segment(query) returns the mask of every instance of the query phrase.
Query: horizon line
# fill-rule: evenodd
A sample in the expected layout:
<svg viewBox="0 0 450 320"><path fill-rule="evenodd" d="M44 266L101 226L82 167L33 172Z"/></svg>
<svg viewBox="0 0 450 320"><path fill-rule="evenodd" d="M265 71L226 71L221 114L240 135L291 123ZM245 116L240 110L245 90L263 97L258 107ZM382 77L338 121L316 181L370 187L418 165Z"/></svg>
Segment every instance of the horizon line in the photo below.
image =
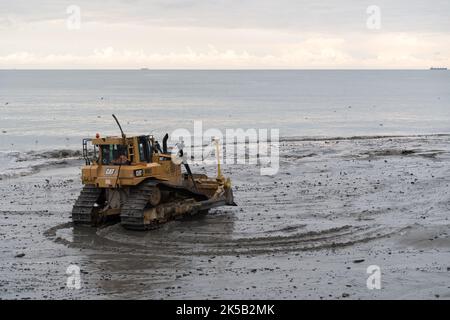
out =
<svg viewBox="0 0 450 320"><path fill-rule="evenodd" d="M0 68L0 71L144 71L142 72L149 71L425 71L446 71L446 67L411 68L156 68L138 67L136 68ZM432 68L442 68L442 70L432 70Z"/></svg>

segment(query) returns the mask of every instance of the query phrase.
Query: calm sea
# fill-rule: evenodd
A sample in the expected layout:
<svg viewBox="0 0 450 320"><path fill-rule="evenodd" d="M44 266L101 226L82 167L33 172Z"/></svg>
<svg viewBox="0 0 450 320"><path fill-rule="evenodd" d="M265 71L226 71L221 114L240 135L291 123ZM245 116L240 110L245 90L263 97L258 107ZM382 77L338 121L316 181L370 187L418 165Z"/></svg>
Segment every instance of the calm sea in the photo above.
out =
<svg viewBox="0 0 450 320"><path fill-rule="evenodd" d="M119 133L111 115L115 112L127 133L151 133L158 136L178 128L184 128L193 131L193 120L203 120L203 128L217 128L223 130L227 128L278 128L282 137L296 136L303 137L316 136L332 137L339 136L446 133L450 132L450 71L203 71L155 71L149 70L105 71L34 71L2 70L0 74L0 151L4 152L67 148L76 149L81 147L81 138L94 135L98 132L103 135Z"/></svg>

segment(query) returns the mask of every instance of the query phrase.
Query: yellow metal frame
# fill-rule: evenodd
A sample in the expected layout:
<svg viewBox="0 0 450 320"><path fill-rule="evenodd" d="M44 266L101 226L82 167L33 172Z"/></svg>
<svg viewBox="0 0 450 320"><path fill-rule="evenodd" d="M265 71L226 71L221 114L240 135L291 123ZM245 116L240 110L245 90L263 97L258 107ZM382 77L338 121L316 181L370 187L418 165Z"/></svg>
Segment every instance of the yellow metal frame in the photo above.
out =
<svg viewBox="0 0 450 320"><path fill-rule="evenodd" d="M102 156L101 151L98 159L91 164L82 167L82 182L85 184L93 184L101 188L114 188L122 186L132 186L140 184L143 181L150 178L166 181L173 184L181 184L182 178L181 167L171 162L171 154L153 154L151 163L141 161L138 148L138 137L129 137L125 138L119 137L106 137L92 139L92 144L99 146L115 144L123 145L128 147L127 157L131 164L129 165L102 165ZM138 170L142 170L142 175L138 176L134 173ZM153 138L150 137L151 142L154 143Z"/></svg>

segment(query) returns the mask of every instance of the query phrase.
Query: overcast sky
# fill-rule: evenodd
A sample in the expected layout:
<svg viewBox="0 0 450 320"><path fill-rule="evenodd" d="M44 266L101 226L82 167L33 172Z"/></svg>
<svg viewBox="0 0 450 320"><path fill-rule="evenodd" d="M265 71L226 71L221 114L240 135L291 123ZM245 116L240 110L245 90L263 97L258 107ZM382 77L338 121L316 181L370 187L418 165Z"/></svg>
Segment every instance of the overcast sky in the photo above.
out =
<svg viewBox="0 0 450 320"><path fill-rule="evenodd" d="M432 66L450 66L450 0L315 0L101 0L0 0L0 68L176 68L304 68L309 69L322 68L428 68ZM76 8L80 9L80 20L77 19Z"/></svg>

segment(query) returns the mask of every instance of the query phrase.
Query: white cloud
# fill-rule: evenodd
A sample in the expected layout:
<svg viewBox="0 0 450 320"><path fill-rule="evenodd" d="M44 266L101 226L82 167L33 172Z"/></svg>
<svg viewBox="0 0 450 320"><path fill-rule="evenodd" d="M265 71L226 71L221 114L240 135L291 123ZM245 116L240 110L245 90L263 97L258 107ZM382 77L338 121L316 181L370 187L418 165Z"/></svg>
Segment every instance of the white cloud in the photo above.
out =
<svg viewBox="0 0 450 320"><path fill-rule="evenodd" d="M290 43L279 44L265 48L267 52L257 53L244 49L225 48L220 49L210 43L206 49L200 49L189 47L174 51L166 52L147 52L143 50L115 49L111 46L94 50L88 54L46 54L40 55L25 51L0 56L0 68L138 68L142 67L157 68L285 68L427 68L433 65L450 65L450 37L446 35L433 35L423 34L413 35L401 33L375 35L365 39L359 35L354 35L348 38L318 34L312 34L304 35L301 41ZM438 50L445 49L446 54L437 54ZM435 41L445 41L445 48ZM364 55L360 55L361 48Z"/></svg>
<svg viewBox="0 0 450 320"><path fill-rule="evenodd" d="M0 68L138 68L146 66L152 68L427 68L432 65L450 66L450 19L446 19L446 9L450 7L448 0L436 0L432 7L425 0L397 1L379 0L377 4L382 8L382 27L378 32L366 29L366 9L371 1L345 0L337 4L332 0L326 0L320 3L304 0L217 0L213 1L183 0L126 1L122 0L96 1L78 0L82 15L81 30L67 31L65 7L73 1L40 0L31 5L25 0L3 0L0 6L0 27Z"/></svg>

